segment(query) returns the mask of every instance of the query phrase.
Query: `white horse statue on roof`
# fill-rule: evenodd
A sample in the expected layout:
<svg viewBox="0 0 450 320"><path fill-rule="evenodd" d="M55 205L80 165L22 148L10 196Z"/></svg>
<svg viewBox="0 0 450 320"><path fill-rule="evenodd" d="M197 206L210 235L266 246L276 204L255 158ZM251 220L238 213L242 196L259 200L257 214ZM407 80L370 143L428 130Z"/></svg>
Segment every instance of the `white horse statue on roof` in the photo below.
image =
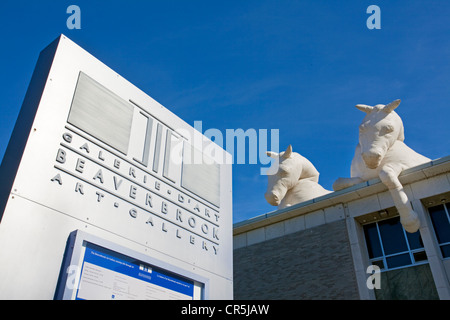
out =
<svg viewBox="0 0 450 320"><path fill-rule="evenodd" d="M268 180L268 186L265 198L269 204L276 206L280 209L330 193L332 192L325 189L318 183L319 177L319 173L310 161L299 154L292 151L292 146L289 145L286 151L279 153L268 151L267 155L275 160L269 169Z"/></svg>
<svg viewBox="0 0 450 320"><path fill-rule="evenodd" d="M420 228L420 222L417 213L413 211L412 207L404 190L398 178L399 174L404 170L430 161L431 160L415 152L404 143L404 127L401 119L394 110L398 107L401 101L397 100L385 105L380 105L371 106L359 104L355 107L367 114L359 127L359 140L351 166L351 178L339 178L333 185L333 190L340 190L365 181L379 177L384 185L388 187L396 207L399 213L401 223L407 232L414 233Z"/></svg>

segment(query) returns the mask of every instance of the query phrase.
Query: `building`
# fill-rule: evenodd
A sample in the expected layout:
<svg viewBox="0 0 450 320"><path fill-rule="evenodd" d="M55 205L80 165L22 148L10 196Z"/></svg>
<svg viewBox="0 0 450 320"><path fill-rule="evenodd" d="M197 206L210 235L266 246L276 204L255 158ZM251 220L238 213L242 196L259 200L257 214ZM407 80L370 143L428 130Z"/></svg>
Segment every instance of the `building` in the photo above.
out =
<svg viewBox="0 0 450 320"><path fill-rule="evenodd" d="M420 230L413 234L407 233L401 226L397 212L389 192L379 179L373 180L284 209L266 214L234 224L234 299L450 299L450 157L448 156L404 171L399 177L415 211L419 214L421 222Z"/></svg>

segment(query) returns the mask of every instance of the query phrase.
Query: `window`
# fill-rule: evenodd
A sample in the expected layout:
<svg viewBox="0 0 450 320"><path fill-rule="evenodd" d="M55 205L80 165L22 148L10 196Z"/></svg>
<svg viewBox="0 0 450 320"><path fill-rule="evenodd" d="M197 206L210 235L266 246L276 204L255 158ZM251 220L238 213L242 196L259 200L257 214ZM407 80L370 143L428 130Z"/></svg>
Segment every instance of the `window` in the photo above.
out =
<svg viewBox="0 0 450 320"><path fill-rule="evenodd" d="M450 209L450 203L446 203L428 208L432 223L435 231L436 237L440 247L443 258L450 258L450 217L449 213Z"/></svg>
<svg viewBox="0 0 450 320"><path fill-rule="evenodd" d="M393 218L369 224L363 226L366 243L370 261L373 264L379 266L381 270L387 270L399 268L412 265L422 264L428 261L419 232L411 234L406 232L401 225L399 217Z"/></svg>

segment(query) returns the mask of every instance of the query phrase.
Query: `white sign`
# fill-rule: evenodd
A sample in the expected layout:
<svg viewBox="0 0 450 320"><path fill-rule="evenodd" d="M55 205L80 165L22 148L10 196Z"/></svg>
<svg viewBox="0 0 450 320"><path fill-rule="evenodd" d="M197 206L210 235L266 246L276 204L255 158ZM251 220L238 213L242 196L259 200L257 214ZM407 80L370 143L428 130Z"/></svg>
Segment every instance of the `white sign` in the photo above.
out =
<svg viewBox="0 0 450 320"><path fill-rule="evenodd" d="M42 52L23 107L24 111L18 120L19 124L35 114L25 146L13 135L10 144L19 144L7 150L24 150L20 155L10 151L5 154L8 164L17 161L17 166L9 164L1 167L14 183L8 188L9 198L0 225L0 260L26 264L33 260L36 276L33 281L41 277L40 272L57 274L49 276L56 282L66 239L71 231L83 229L95 235L190 270L196 270L211 281L211 298L227 299L232 297L232 212L231 161L223 161L231 156L200 134L200 143L217 148L207 156L200 153L201 162L191 160L198 157L198 133L189 125L63 35ZM0 297L11 298L5 293L8 286L14 286L14 279L2 278L15 267L2 265L0 269L0 283L7 284L0 291ZM19 298L43 294L31 288L40 286L36 284L24 285L23 294L17 293ZM44 254L29 243L48 245ZM214 297L214 283L221 288Z"/></svg>

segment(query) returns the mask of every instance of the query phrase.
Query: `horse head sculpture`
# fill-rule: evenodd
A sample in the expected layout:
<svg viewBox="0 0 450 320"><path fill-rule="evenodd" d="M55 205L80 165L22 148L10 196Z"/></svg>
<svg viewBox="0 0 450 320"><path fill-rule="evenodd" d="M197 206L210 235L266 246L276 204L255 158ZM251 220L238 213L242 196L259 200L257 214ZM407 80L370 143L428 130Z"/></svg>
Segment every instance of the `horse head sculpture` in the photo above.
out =
<svg viewBox="0 0 450 320"><path fill-rule="evenodd" d="M386 105L381 105L371 106L359 104L355 107L367 114L359 127L359 140L351 166L351 178L339 178L333 185L333 190L340 190L365 181L379 177L382 182L388 187L400 216L400 220L406 231L413 233L417 231L421 225L417 215L413 210L405 192L398 178L399 174L404 170L430 161L431 160L417 153L409 147L403 142L405 138L402 120L394 110L399 106L401 100L396 100Z"/></svg>
<svg viewBox="0 0 450 320"><path fill-rule="evenodd" d="M356 107L360 110L366 113L366 115L359 127L360 134L359 137L359 144L361 148L361 155L368 169L376 169L384 158L389 149L393 146L396 141L404 141L404 129L402 120L394 110L400 103L399 99L387 105L377 105L373 107L365 105L357 105Z"/></svg>
<svg viewBox="0 0 450 320"><path fill-rule="evenodd" d="M268 174L268 188L265 197L269 204L276 206L280 209L302 202L306 201L331 192L325 189L318 183L319 177L319 173L310 161L299 154L292 151L292 147L290 144L286 151L279 153L268 151L267 155L276 160L268 170L273 174Z"/></svg>

